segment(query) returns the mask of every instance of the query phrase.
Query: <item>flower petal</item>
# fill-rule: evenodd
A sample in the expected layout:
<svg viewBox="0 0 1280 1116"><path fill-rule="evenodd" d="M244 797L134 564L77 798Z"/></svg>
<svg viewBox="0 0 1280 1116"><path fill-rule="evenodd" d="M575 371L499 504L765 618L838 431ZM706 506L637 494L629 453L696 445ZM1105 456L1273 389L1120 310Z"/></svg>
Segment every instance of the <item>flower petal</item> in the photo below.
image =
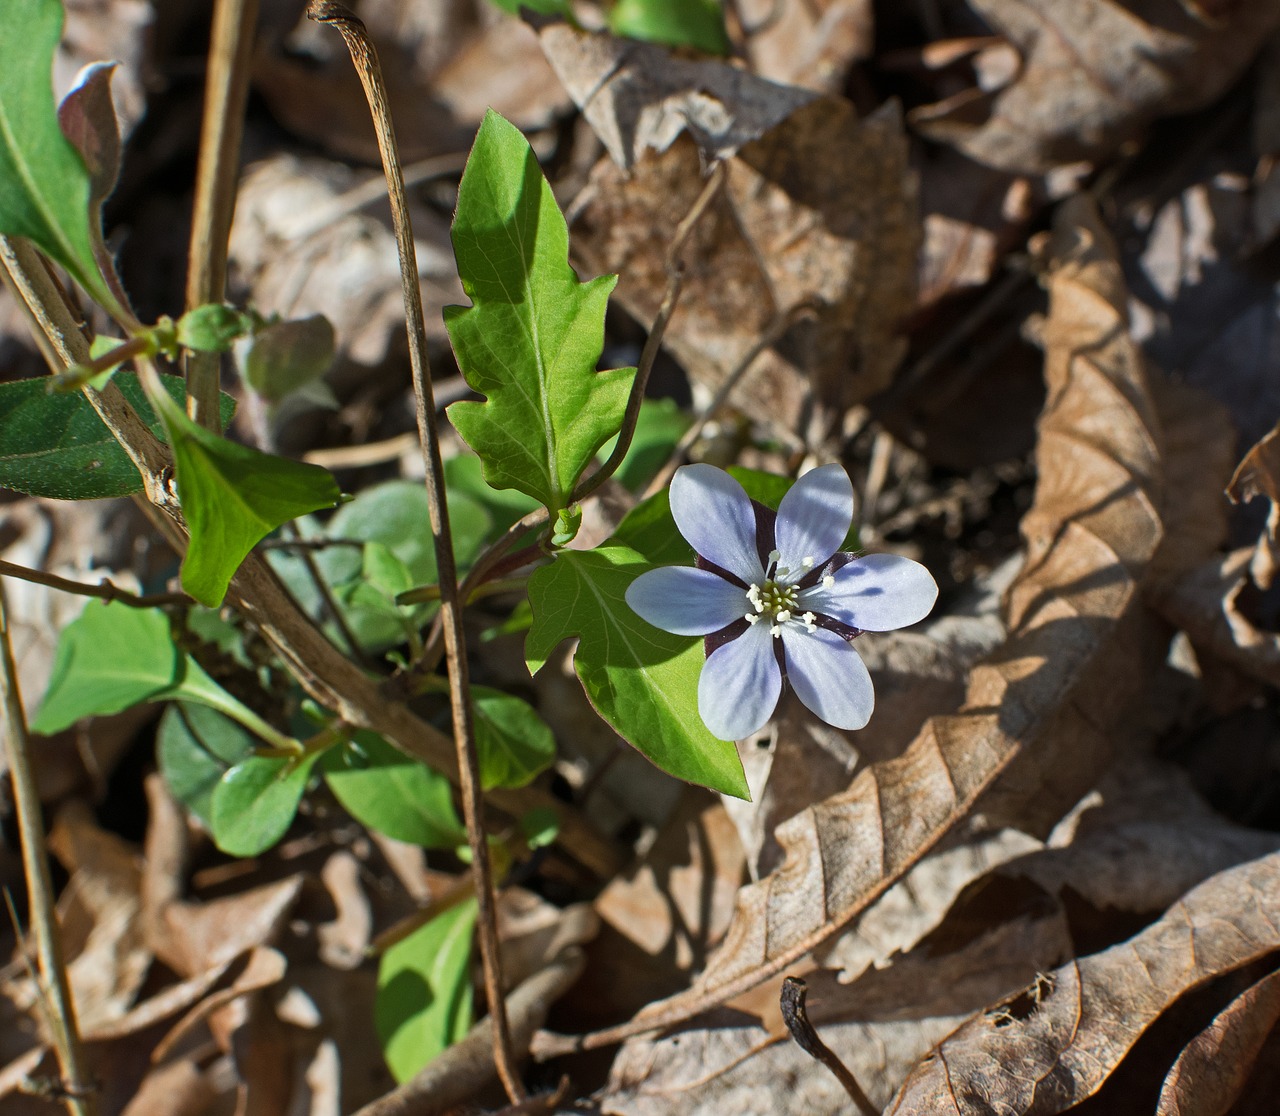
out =
<svg viewBox="0 0 1280 1116"><path fill-rule="evenodd" d="M775 531L781 566L790 568L790 579L798 579L805 571L800 564L805 557L813 558L815 565L821 566L840 548L852 522L854 507L853 485L842 466L833 464L812 470L801 477L782 499L778 509Z"/></svg>
<svg viewBox="0 0 1280 1116"><path fill-rule="evenodd" d="M756 544L756 518L750 500L742 486L726 472L707 464L694 464L677 469L670 486L670 503L672 514L681 533L699 555L742 579L746 584L759 584L764 574Z"/></svg>
<svg viewBox="0 0 1280 1116"><path fill-rule="evenodd" d="M925 567L914 561L892 554L870 554L852 561L835 571L832 589L819 587L807 594L804 600L805 606L861 630L872 631L887 631L913 624L927 616L937 599L937 585Z"/></svg>
<svg viewBox="0 0 1280 1116"><path fill-rule="evenodd" d="M874 706L874 691L868 670L852 644L834 633L823 628L811 633L792 625L785 625L782 631L789 682L801 701L822 720L837 728L853 730L863 728L869 720Z"/></svg>
<svg viewBox="0 0 1280 1116"><path fill-rule="evenodd" d="M646 621L663 630L678 635L706 635L744 617L750 608L744 590L713 572L689 567L663 567L643 573L629 585L625 594L626 603Z"/></svg>
<svg viewBox="0 0 1280 1116"><path fill-rule="evenodd" d="M781 693L781 671L776 658L769 624L762 622L751 626L740 636L723 645L708 657L699 680L698 695L699 712L711 733L720 739L737 740L749 736L762 728L772 715Z"/></svg>

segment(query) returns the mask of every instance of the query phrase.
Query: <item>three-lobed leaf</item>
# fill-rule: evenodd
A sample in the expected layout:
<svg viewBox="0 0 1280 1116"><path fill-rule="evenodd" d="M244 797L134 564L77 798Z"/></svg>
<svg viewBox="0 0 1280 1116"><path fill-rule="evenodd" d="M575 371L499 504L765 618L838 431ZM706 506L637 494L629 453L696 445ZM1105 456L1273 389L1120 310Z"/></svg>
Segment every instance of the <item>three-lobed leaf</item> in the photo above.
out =
<svg viewBox="0 0 1280 1116"><path fill-rule="evenodd" d="M567 505L574 485L599 448L620 426L634 370L595 371L603 346L604 313L616 276L581 283L568 262L568 228L527 141L514 126L491 110L483 120L461 181L452 236L461 282L473 306L445 308L445 320L460 368L469 385L487 398L485 402L460 402L448 408L451 422L483 462L485 479L495 488L515 488L541 501L553 514Z"/></svg>
<svg viewBox="0 0 1280 1116"><path fill-rule="evenodd" d="M97 269L89 216L94 184L79 154L60 129L52 91L52 61L61 36L64 14L61 0L22 0L5 5L3 31L0 35L0 234L29 238L70 273L93 298L108 309L117 305Z"/></svg>
<svg viewBox="0 0 1280 1116"><path fill-rule="evenodd" d="M643 555L624 546L604 546L588 552L562 551L551 564L536 571L528 585L534 620L526 640L526 659L535 673L564 638L580 636L573 665L593 705L611 726L656 765L676 777L744 799L749 793L734 742L719 741L706 729L697 708L697 686L704 659L702 642L665 633L642 620L625 603L624 594L632 580L651 566Z"/></svg>
<svg viewBox="0 0 1280 1116"><path fill-rule="evenodd" d="M254 545L288 520L336 504L341 494L331 474L323 468L274 456L231 442L192 422L173 400L160 394L151 400L161 414L174 455L178 493L190 534L190 543L181 570L183 589L199 602L212 607L220 604L235 572Z"/></svg>

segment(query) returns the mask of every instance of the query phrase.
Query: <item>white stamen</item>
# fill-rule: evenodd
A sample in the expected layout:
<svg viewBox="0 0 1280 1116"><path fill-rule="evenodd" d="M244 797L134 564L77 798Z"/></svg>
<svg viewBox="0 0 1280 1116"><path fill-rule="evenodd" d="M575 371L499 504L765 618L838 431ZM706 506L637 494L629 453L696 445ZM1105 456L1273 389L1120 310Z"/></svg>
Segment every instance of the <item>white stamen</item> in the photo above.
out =
<svg viewBox="0 0 1280 1116"><path fill-rule="evenodd" d="M759 614L745 614L744 619L750 624L754 624L758 622L760 618Z"/></svg>
<svg viewBox="0 0 1280 1116"><path fill-rule="evenodd" d="M755 609L757 613L763 613L764 609L764 604L760 599L756 599L753 603Z"/></svg>
<svg viewBox="0 0 1280 1116"><path fill-rule="evenodd" d="M788 610L784 609L777 612L775 618L779 624L787 622L792 619L792 613Z"/></svg>
<svg viewBox="0 0 1280 1116"><path fill-rule="evenodd" d="M805 556L802 560L802 567L806 570L812 569L815 564L814 556Z"/></svg>
<svg viewBox="0 0 1280 1116"><path fill-rule="evenodd" d="M780 559L780 551L776 549L769 551L768 560L770 564L776 564Z"/></svg>
<svg viewBox="0 0 1280 1116"><path fill-rule="evenodd" d="M771 626L770 631L771 636L776 638L780 636L782 628L778 623Z"/></svg>
<svg viewBox="0 0 1280 1116"><path fill-rule="evenodd" d="M824 589L829 590L835 587L835 577L831 575L826 575L822 580L822 585Z"/></svg>
<svg viewBox="0 0 1280 1116"><path fill-rule="evenodd" d="M811 633L816 631L815 614L810 611L804 613L800 618L806 626L807 631Z"/></svg>

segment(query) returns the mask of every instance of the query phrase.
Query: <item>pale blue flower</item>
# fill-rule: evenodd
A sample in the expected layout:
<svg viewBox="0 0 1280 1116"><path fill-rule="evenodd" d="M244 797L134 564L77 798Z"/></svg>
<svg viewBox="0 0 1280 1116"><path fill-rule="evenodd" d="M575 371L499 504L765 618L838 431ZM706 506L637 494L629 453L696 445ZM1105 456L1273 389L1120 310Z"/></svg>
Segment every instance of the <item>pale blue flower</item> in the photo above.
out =
<svg viewBox="0 0 1280 1116"><path fill-rule="evenodd" d="M856 555L838 551L853 521L853 485L840 465L823 466L803 475L784 497L776 514L753 502L730 474L707 464L679 468L670 485L670 508L678 528L697 554L697 567L661 567L639 576L626 591L627 604L648 623L674 634L706 637L707 659L698 684L699 711L710 732L722 739L742 739L760 730L772 716L786 680L803 703L821 719L840 729L859 729L867 724L875 704L871 678L852 641L862 631L887 631L919 622L932 610L938 589L927 569L912 560L889 554Z"/></svg>

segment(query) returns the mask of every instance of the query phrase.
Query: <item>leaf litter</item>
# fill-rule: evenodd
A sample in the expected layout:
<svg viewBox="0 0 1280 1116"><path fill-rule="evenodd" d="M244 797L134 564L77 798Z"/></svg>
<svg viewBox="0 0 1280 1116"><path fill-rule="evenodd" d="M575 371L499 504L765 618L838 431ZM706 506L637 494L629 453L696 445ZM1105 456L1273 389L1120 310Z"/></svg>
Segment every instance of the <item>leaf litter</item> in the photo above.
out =
<svg viewBox="0 0 1280 1116"><path fill-rule="evenodd" d="M621 274L605 336L607 368L631 364L669 283L664 245L722 160L726 180L695 230L657 384L707 417L696 459L790 472L840 459L869 493L866 540L928 563L946 592L938 613L910 632L861 639L880 705L864 733L830 731L790 706L740 751L754 801L744 804L673 783L585 717L557 662L529 681L509 635L478 644L473 668L485 684L522 686L560 736L559 788L611 838L625 872L596 880L559 851L535 862L501 901L513 1016L531 1084L549 1089L563 1071L586 1110L625 1113L847 1112L836 1080L789 1042L776 1009L781 976L804 975L817 1030L887 1112L1055 1112L1141 1090L1147 1111L1265 1112L1277 1030L1274 911L1280 784L1273 748L1280 661L1274 594L1278 401L1275 238L1280 92L1272 6L1094 1L1071 9L1019 0L894 7L842 0L730 4L731 62L541 21L536 30L475 0L364 7L392 62L394 108L411 157L429 156L414 187L422 282L438 366L451 372L439 307L461 301L446 231L463 156L489 103L528 132L570 217L571 256L581 277ZM44 802L61 819L52 844L70 874L61 899L74 981L105 1112L358 1112L382 1102L499 1107L484 1025L397 1091L372 1040L376 936L449 892L461 866L364 831L324 794L313 795L282 846L253 861L229 862L161 795L140 792L152 738L144 713L62 733L40 758ZM327 402L276 415L276 433L300 450L386 449L341 475L347 491L414 470L397 439L410 429L390 234L367 167L373 141L344 58L306 26L272 12L264 25L232 253L235 290L263 310L330 316L340 349ZM204 63L179 17L119 1L72 7L66 48L80 61L116 56L125 176L106 208L126 282L141 304L173 309L163 269L138 270L142 250L181 260L186 246L166 172L194 154L195 92L154 80ZM94 507L24 499L3 505L2 557L90 581L130 566L139 525ZM0 980L0 1094L15 1113L44 1110L18 1089L49 1073L33 988L19 961ZM55 630L76 614L43 588L9 581L21 617L25 692L40 694ZM1258 726L1247 810L1225 795L1241 753L1210 746L1241 723ZM1 882L21 891L18 864L0 849ZM594 498L586 517L615 520Z"/></svg>

